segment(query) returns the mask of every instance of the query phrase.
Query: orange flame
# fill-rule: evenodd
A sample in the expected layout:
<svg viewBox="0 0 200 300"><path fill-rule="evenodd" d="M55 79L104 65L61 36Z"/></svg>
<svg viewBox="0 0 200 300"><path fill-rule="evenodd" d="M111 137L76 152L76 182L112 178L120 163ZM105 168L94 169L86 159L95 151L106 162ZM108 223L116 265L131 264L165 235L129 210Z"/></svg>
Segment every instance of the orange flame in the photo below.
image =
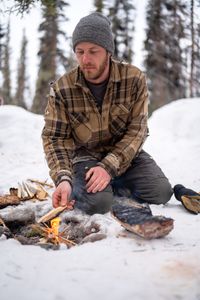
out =
<svg viewBox="0 0 200 300"><path fill-rule="evenodd" d="M61 218L57 217L50 221L50 225L51 227L46 226L46 227L47 228L43 229L46 233L48 237L53 243L59 245L57 244L64 243L69 246L75 246L76 244L76 243L70 240L65 238L62 236L63 232L60 233L59 230L59 226L61 222Z"/></svg>
<svg viewBox="0 0 200 300"><path fill-rule="evenodd" d="M59 232L59 226L61 222L61 219L58 217L55 218L50 221L51 228L49 229L51 229L53 234L56 236L58 236Z"/></svg>

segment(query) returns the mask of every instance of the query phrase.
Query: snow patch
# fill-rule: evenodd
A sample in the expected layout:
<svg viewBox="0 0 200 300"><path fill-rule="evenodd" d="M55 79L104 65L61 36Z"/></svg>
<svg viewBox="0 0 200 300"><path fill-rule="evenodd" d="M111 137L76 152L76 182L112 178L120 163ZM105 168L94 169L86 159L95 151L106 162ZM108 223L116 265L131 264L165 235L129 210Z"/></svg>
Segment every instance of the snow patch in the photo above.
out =
<svg viewBox="0 0 200 300"><path fill-rule="evenodd" d="M172 217L175 221L175 228L169 235L162 239L146 241L122 229L109 213L104 215L93 215L90 219L100 224L103 231L108 235L106 239L93 243L89 243L66 250L63 246L60 251L47 250L34 246L23 246L13 239L7 240L2 236L0 240L0 274L1 300L9 300L16 297L22 300L33 300L37 299L50 300L72 299L97 300L146 299L195 300L200 298L199 286L200 276L200 229L200 216L188 213L180 203L173 197L167 205L150 205L154 214ZM152 155L167 175L172 184L181 183L200 192L200 98L195 99L182 99L171 103L154 112L149 121L150 135L145 145L145 149ZM11 185L16 186L17 182L31 177L43 180L49 178L41 141L41 131L43 127L43 117L26 111L19 107L7 106L0 106L0 149L1 171L0 188L2 192L6 192ZM49 203L42 209L39 204L35 207L37 214L41 214L49 208ZM31 204L26 203L24 209Z"/></svg>

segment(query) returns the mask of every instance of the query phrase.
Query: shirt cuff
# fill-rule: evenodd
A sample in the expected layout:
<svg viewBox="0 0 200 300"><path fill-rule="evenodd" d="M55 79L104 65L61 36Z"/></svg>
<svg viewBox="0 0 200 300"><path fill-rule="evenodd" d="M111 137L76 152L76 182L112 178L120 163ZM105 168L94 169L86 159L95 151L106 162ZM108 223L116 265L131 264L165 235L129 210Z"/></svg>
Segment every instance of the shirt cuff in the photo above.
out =
<svg viewBox="0 0 200 300"><path fill-rule="evenodd" d="M100 162L96 164L102 167L109 173L112 178L116 177L118 175L119 171L119 162L118 157L111 153L108 153L106 157L103 158L101 162Z"/></svg>
<svg viewBox="0 0 200 300"><path fill-rule="evenodd" d="M65 181L68 181L72 186L72 179L71 172L67 170L63 170L59 171L59 172L55 181L56 188L61 182Z"/></svg>

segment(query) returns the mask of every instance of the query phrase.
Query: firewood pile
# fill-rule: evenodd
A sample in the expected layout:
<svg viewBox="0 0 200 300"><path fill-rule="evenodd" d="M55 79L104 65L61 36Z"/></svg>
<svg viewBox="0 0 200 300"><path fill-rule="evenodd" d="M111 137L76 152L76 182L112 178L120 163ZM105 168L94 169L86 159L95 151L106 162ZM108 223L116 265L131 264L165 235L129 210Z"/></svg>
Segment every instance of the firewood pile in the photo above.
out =
<svg viewBox="0 0 200 300"><path fill-rule="evenodd" d="M62 244L68 248L70 248L88 242L94 242L105 238L106 236L101 230L100 225L90 220L90 216L87 216L73 208L73 202L69 205L52 209L50 194L48 190L54 186L45 182L30 179L24 182L18 184L18 188L10 188L9 193L4 195L0 196L0 238L14 238L24 245L37 245L47 249L51 249L58 250Z"/></svg>
<svg viewBox="0 0 200 300"><path fill-rule="evenodd" d="M28 179L28 180L21 183L18 183L18 187L17 188L11 187L9 190L9 194L7 194L0 196L0 209L9 205L17 205L21 203L23 201L30 200L34 201L38 200L41 201L46 200L49 195L47 191L46 187L50 188L54 186L45 182L43 182L31 179Z"/></svg>

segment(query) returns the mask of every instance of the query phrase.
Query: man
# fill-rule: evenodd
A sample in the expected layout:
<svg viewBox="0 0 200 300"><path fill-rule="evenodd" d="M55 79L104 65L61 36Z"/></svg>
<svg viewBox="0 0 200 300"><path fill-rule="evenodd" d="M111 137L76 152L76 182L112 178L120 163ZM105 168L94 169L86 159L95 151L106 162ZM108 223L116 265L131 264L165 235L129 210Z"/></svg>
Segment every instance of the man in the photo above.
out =
<svg viewBox="0 0 200 300"><path fill-rule="evenodd" d="M73 47L78 63L78 67L69 73L64 75L52 84L48 103L45 113L45 125L42 134L44 149L50 170L50 174L55 184L56 189L53 195L53 207L68 205L71 200L75 199L75 206L89 214L108 212L112 206L114 195L130 197L140 202L145 202L157 204L166 203L172 195L172 188L164 174L151 157L146 152L142 150L142 146L147 136L148 100L147 87L143 73L134 66L113 60L114 44L109 20L100 13L93 13L81 19L75 28L72 39Z"/></svg>

